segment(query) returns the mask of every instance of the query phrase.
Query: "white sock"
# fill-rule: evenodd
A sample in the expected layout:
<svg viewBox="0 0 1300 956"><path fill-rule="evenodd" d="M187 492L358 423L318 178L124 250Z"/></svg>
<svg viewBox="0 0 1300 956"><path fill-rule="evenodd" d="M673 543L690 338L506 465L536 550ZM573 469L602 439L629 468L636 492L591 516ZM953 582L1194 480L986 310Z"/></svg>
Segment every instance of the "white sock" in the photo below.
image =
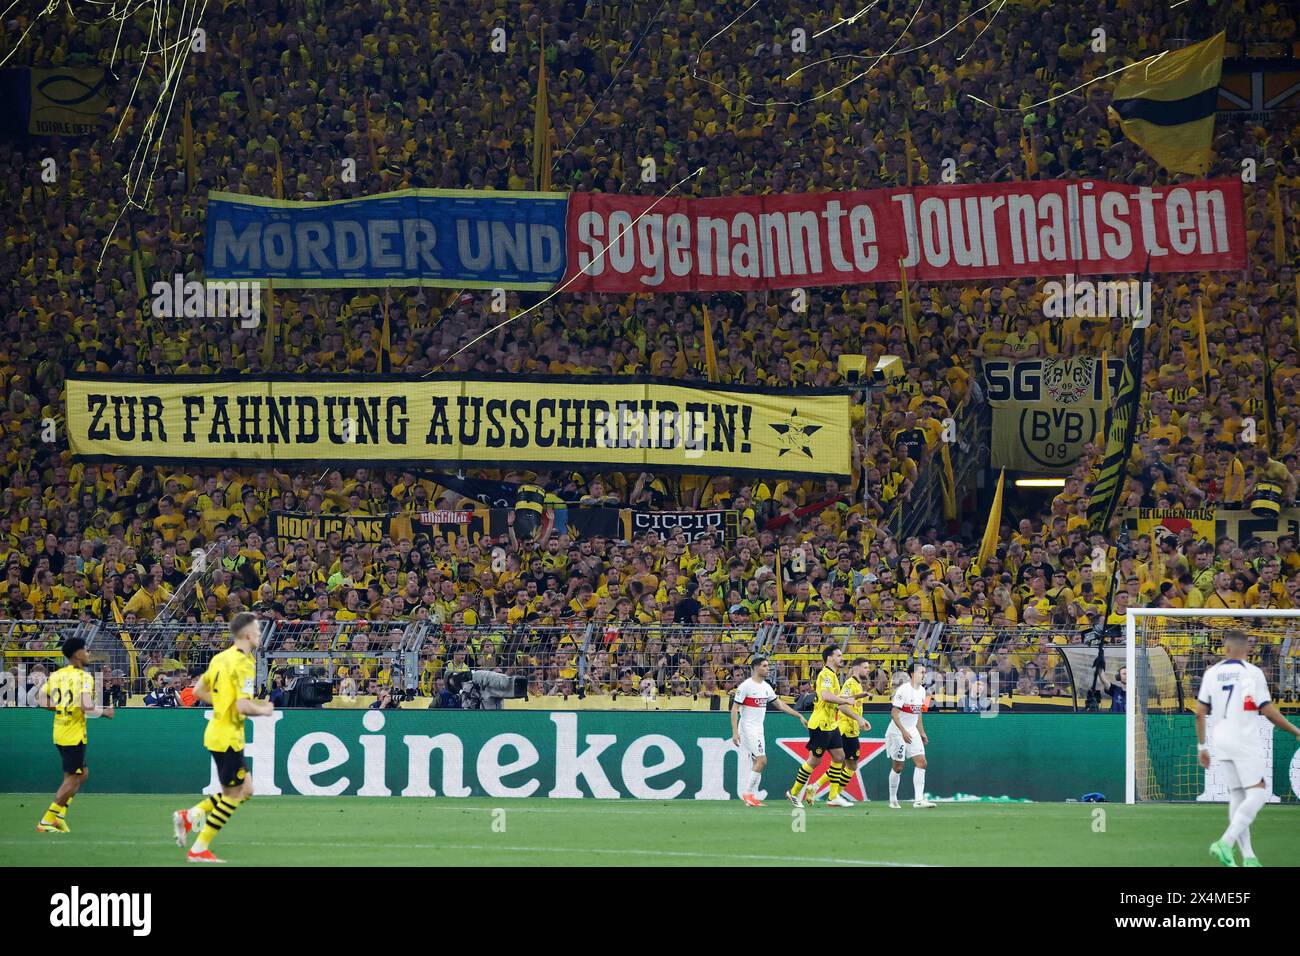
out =
<svg viewBox="0 0 1300 956"><path fill-rule="evenodd" d="M915 801L921 801L925 799L924 785L926 772L924 768L914 767L913 777L915 797Z"/></svg>
<svg viewBox="0 0 1300 956"><path fill-rule="evenodd" d="M1236 817L1236 813L1242 806L1242 801L1245 800L1245 788L1241 787L1229 787L1229 791L1227 791L1227 822L1232 826L1232 817Z"/></svg>
<svg viewBox="0 0 1300 956"><path fill-rule="evenodd" d="M1248 825L1240 833L1237 840L1237 846L1240 848L1243 858L1254 857L1253 847L1251 843L1250 829Z"/></svg>
<svg viewBox="0 0 1300 956"><path fill-rule="evenodd" d="M891 768L889 775L888 788L889 786L889 797L891 802L897 802L898 791L901 778L901 774Z"/></svg>
<svg viewBox="0 0 1300 956"><path fill-rule="evenodd" d="M1267 788L1263 787L1248 788L1239 807L1234 813L1227 829L1224 833L1222 839L1230 844L1235 843L1248 828L1268 798L1269 794Z"/></svg>
<svg viewBox="0 0 1300 956"><path fill-rule="evenodd" d="M759 789L761 777L761 773L756 771L751 771L749 776L748 793L757 794Z"/></svg>

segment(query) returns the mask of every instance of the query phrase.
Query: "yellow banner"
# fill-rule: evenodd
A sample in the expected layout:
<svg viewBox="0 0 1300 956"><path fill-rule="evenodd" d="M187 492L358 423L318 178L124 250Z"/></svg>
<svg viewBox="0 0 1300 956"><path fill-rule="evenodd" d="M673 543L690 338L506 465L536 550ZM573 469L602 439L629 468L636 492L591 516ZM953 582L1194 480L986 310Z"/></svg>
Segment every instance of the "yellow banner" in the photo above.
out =
<svg viewBox="0 0 1300 956"><path fill-rule="evenodd" d="M1158 541L1168 537L1177 540L1183 531L1190 528L1198 541L1212 543L1216 543L1216 513L1214 509L1174 509L1140 508L1136 510L1136 530L1139 537L1155 534Z"/></svg>
<svg viewBox="0 0 1300 956"><path fill-rule="evenodd" d="M237 377L181 376L152 380L90 376L67 380L67 417L72 453L87 459L150 461L177 459L197 461L350 462L369 465L410 464L431 467L514 467L538 470L578 466L692 473L774 473L789 477L848 477L851 457L849 394L835 389L779 390L716 385L704 388L659 379L530 377L397 379L390 376Z"/></svg>
<svg viewBox="0 0 1300 956"><path fill-rule="evenodd" d="M95 133L100 128L109 105L106 89L105 72L102 68L82 68L59 67L31 69L30 88L31 101L28 132L33 135L81 135Z"/></svg>

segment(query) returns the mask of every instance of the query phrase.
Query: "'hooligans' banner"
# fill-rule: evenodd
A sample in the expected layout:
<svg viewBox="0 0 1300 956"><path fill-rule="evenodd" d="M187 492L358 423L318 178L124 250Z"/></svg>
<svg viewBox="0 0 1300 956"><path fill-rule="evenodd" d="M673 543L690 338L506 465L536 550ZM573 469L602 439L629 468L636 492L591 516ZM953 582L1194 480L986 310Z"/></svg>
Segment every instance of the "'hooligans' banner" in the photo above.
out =
<svg viewBox="0 0 1300 956"><path fill-rule="evenodd" d="M1234 178L1155 188L1086 180L1003 183L703 199L672 199L586 192L571 194L568 213L567 278L586 272L569 287L573 291L621 292L764 289L898 281L900 259L915 279L954 280L1070 273L1080 275L1139 273L1149 261L1150 272L1237 270L1246 266L1241 183Z"/></svg>
<svg viewBox="0 0 1300 956"><path fill-rule="evenodd" d="M1213 508L1187 510L1179 509L1137 508L1136 513L1135 529L1138 537L1156 536L1157 544L1169 538L1176 544L1184 530L1190 528L1198 541L1216 544L1216 512Z"/></svg>
<svg viewBox="0 0 1300 956"><path fill-rule="evenodd" d="M386 536L394 541L413 537L410 514L365 515L321 515L306 513L275 511L269 514L270 534L282 544L295 540L324 541L336 533L343 542L380 543Z"/></svg>
<svg viewBox="0 0 1300 956"><path fill-rule="evenodd" d="M419 189L394 192L350 200L315 202L280 200L220 192L208 194L205 269L208 280L274 280L277 287L433 286L546 290L556 284L564 270L566 198L562 193L546 193Z"/></svg>
<svg viewBox="0 0 1300 956"><path fill-rule="evenodd" d="M155 379L84 375L67 380L68 424L72 453L89 460L154 462L171 459L216 463L261 461L282 463L349 462L372 467L412 464L436 468L615 468L699 474L780 474L785 477L847 477L850 472L850 396L839 389L771 389L718 385L702 388L662 379L534 376L480 378L448 376L413 379L359 376L177 376Z"/></svg>
<svg viewBox="0 0 1300 956"><path fill-rule="evenodd" d="M1099 372L1100 360L1091 358L1054 358L1015 361L991 358L983 362L984 385L993 413L991 453L991 466L1019 472L1066 475L1080 459L1085 444L1093 440L1102 429L1105 413L1103 380ZM1115 357L1108 362L1113 392L1124 363Z"/></svg>

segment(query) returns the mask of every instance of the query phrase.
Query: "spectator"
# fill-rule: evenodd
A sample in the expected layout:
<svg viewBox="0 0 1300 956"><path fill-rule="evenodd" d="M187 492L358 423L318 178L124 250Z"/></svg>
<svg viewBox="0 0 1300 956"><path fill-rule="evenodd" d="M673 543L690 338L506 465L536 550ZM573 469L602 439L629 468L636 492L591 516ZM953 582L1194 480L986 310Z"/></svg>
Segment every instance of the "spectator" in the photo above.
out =
<svg viewBox="0 0 1300 956"><path fill-rule="evenodd" d="M181 706L179 695L171 686L171 681L169 675L163 674L158 677L155 685L144 698L144 707L172 708Z"/></svg>
<svg viewBox="0 0 1300 956"><path fill-rule="evenodd" d="M1115 679L1111 679L1105 669L1101 670L1098 675L1105 693L1111 698L1110 711L1121 713L1125 712L1127 708L1127 670L1126 666L1121 666Z"/></svg>

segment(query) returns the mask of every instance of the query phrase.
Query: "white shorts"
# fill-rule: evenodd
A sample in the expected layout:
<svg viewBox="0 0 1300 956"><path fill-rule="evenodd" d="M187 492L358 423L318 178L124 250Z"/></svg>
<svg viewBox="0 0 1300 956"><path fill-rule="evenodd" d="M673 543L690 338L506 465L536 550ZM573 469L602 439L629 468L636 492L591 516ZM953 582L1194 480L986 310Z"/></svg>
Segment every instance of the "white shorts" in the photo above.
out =
<svg viewBox="0 0 1300 956"><path fill-rule="evenodd" d="M762 732L750 732L741 726L739 730L740 750L752 761L759 757L765 756L765 740Z"/></svg>
<svg viewBox="0 0 1300 956"><path fill-rule="evenodd" d="M1250 789L1265 780L1267 790L1270 785L1266 780L1267 764L1263 755L1252 756L1214 757L1214 765L1222 775L1224 784L1230 789Z"/></svg>
<svg viewBox="0 0 1300 956"><path fill-rule="evenodd" d="M925 756L925 747L918 730L914 728L908 731L912 741L906 742L895 724L891 724L885 735L885 748L887 757L891 760L899 762L919 756Z"/></svg>

